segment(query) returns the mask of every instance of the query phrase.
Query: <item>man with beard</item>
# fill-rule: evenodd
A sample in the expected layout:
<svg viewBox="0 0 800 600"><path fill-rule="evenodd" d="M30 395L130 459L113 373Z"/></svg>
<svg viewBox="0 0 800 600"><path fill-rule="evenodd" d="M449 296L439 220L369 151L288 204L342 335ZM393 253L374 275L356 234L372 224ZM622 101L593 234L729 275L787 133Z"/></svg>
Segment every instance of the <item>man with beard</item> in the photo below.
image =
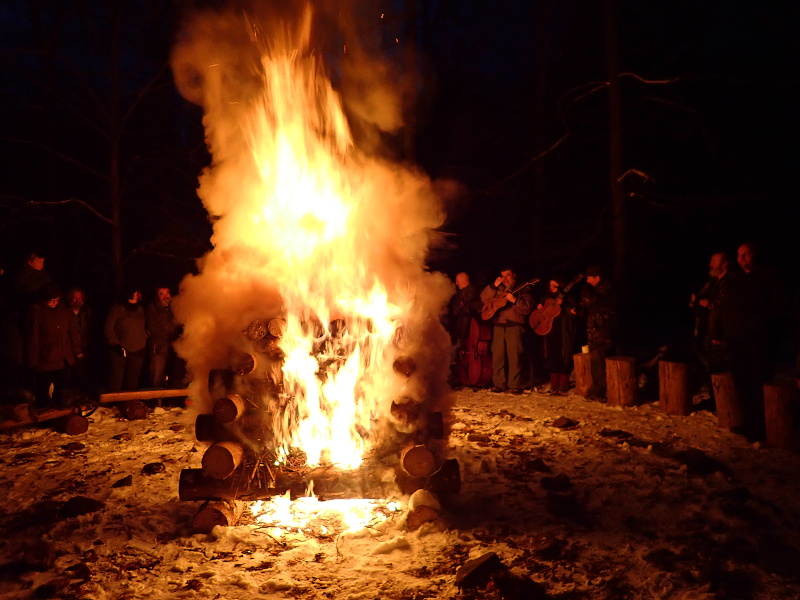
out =
<svg viewBox="0 0 800 600"><path fill-rule="evenodd" d="M533 304L532 298L525 287L517 291L517 276L511 268L504 268L493 284L488 285L481 293L480 298L484 306L491 304L499 305L493 321L492 341L493 393L509 391L513 394L522 394L521 356L523 352L523 333L528 314L531 312Z"/></svg>

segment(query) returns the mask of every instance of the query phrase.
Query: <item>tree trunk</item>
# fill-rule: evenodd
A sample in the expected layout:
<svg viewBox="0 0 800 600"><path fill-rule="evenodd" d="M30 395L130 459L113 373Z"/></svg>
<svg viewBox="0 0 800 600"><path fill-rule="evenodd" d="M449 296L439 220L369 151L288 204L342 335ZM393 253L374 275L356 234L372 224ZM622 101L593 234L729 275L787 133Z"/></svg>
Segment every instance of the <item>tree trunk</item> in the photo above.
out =
<svg viewBox="0 0 800 600"><path fill-rule="evenodd" d="M606 368L607 398L610 406L636 406L638 398L638 392L636 368L636 361L633 357L617 356L606 358L605 363Z"/></svg>
<svg viewBox="0 0 800 600"><path fill-rule="evenodd" d="M659 360L659 392L660 408L662 412L673 415L686 416L691 413L692 403L688 388L688 372L687 365L682 363Z"/></svg>

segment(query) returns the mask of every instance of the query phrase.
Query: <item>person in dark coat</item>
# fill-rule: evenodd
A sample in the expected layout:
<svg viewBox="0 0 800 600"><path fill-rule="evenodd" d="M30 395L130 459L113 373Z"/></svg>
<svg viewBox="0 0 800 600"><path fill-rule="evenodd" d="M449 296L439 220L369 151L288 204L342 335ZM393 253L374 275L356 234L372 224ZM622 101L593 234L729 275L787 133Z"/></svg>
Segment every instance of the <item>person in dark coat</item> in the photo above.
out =
<svg viewBox="0 0 800 600"><path fill-rule="evenodd" d="M166 376L174 372L172 365L176 358L172 345L176 338L179 329L174 317L171 305L172 296L169 287L159 287L156 291L156 299L145 308L146 326L149 334L148 343L148 352L150 360L149 369L150 385L154 387L164 387L166 383Z"/></svg>
<svg viewBox="0 0 800 600"><path fill-rule="evenodd" d="M78 330L67 308L60 306L61 291L55 284L47 284L41 292L42 300L34 305L31 310L26 334L27 362L34 375L34 390L37 406L40 408L51 404L62 405L62 396L67 370L83 357L80 348ZM49 394L52 385L52 395Z"/></svg>
<svg viewBox="0 0 800 600"><path fill-rule="evenodd" d="M132 390L138 389L146 352L147 334L144 310L141 305L142 292L136 287L127 290L122 301L112 306L106 319L104 330L106 341L109 347L110 367L108 387L109 391Z"/></svg>
<svg viewBox="0 0 800 600"><path fill-rule="evenodd" d="M549 373L550 379L550 393L557 395L564 395L569 389L569 377L573 367L573 357L577 330L574 304L568 296L563 295L563 281L558 278L552 278L549 282L549 287L540 300L537 309L544 307L550 299L562 308L558 315L553 318L552 327L543 337L542 350L542 355L545 371Z"/></svg>
<svg viewBox="0 0 800 600"><path fill-rule="evenodd" d="M73 365L68 374L68 386L80 390L86 391L89 385L88 365L90 360L94 360L92 349L92 331L93 321L90 308L86 304L86 296L83 288L73 287L67 293L65 297L65 304L77 327L82 357Z"/></svg>
<svg viewBox="0 0 800 600"><path fill-rule="evenodd" d="M590 394L601 397L605 397L605 359L614 346L616 310L615 294L610 283L604 279L600 267L592 266L586 270L586 286L582 289L580 304L580 312L585 320L586 336L589 352L592 356L591 362L596 389Z"/></svg>

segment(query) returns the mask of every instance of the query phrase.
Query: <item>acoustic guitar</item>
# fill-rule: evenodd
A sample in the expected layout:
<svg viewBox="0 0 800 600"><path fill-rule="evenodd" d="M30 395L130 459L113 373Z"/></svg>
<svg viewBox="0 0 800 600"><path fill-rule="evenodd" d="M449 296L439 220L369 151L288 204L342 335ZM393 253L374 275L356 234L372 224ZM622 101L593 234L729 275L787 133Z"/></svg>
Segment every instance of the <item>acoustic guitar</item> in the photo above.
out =
<svg viewBox="0 0 800 600"><path fill-rule="evenodd" d="M507 292L503 292L502 295L498 295L484 303L484 304L481 310L481 318L484 320L489 320L494 317L498 310L505 306L508 301L506 297ZM515 294L527 286L537 284L541 279L533 279L512 291L511 294Z"/></svg>
<svg viewBox="0 0 800 600"><path fill-rule="evenodd" d="M579 274L573 280L564 287L560 294L553 298L547 298L542 307L532 311L529 320L530 325L538 335L545 336L552 330L553 321L561 312L561 306L559 302L571 288L583 278L583 274Z"/></svg>

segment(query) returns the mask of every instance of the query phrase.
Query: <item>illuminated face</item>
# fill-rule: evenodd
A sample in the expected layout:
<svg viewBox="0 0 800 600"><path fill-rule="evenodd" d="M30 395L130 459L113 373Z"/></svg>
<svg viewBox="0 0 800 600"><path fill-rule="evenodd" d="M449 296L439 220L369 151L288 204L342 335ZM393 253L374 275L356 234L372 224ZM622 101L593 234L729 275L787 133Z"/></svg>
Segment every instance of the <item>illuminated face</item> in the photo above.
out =
<svg viewBox="0 0 800 600"><path fill-rule="evenodd" d="M723 262L721 256L716 254L711 257L709 265L709 275L712 277L721 277L723 270Z"/></svg>
<svg viewBox="0 0 800 600"><path fill-rule="evenodd" d="M32 269L40 271L43 270L44 266L45 259L43 257L35 256L28 260L28 264Z"/></svg>
<svg viewBox="0 0 800 600"><path fill-rule="evenodd" d="M156 293L156 297L157 301L161 306L165 307L169 305L171 300L171 293L169 288L158 288Z"/></svg>
<svg viewBox="0 0 800 600"><path fill-rule="evenodd" d="M559 283L555 280L550 280L549 285L550 292L555 293L557 293L559 288Z"/></svg>
<svg viewBox="0 0 800 600"><path fill-rule="evenodd" d="M587 283L593 286L597 286L600 280L600 276L587 276L586 279Z"/></svg>
<svg viewBox="0 0 800 600"><path fill-rule="evenodd" d="M69 305L72 309L77 310L84 306L85 300L84 295L82 291L73 291L69 299Z"/></svg>
<svg viewBox="0 0 800 600"><path fill-rule="evenodd" d="M516 282L516 277L513 271L509 269L510 270L505 270L500 273L500 275L503 281L503 285L507 288L513 288Z"/></svg>
<svg viewBox="0 0 800 600"><path fill-rule="evenodd" d="M744 244L739 247L737 255L737 261L744 272L749 273L752 269L754 265L754 256L752 248L748 244Z"/></svg>
<svg viewBox="0 0 800 600"><path fill-rule="evenodd" d="M56 298L49 299L47 302L47 306L51 308L55 308L58 306L60 298L56 297Z"/></svg>
<svg viewBox="0 0 800 600"><path fill-rule="evenodd" d="M470 282L469 277L466 272L462 272L457 274L455 282L458 289L462 289L468 286Z"/></svg>

